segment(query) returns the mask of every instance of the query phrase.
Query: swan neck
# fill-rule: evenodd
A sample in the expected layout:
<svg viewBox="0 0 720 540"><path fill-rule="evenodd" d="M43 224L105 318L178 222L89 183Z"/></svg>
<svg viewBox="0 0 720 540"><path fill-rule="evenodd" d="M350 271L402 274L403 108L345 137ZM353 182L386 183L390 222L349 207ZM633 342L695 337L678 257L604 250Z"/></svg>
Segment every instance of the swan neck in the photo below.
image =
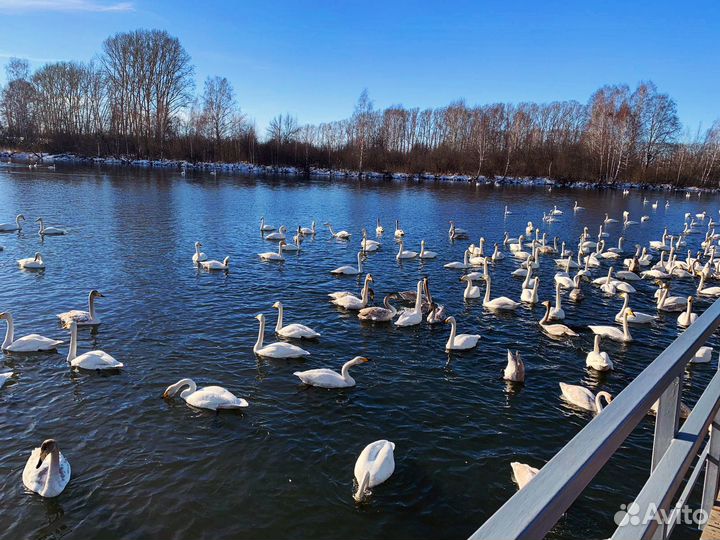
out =
<svg viewBox="0 0 720 540"><path fill-rule="evenodd" d="M2 345L2 349L8 348L12 343L14 339L14 325L12 317L9 313L6 319L7 326L5 338Z"/></svg>
<svg viewBox="0 0 720 540"><path fill-rule="evenodd" d="M486 278L486 289L484 298L484 302L488 302L490 301L491 291L491 279L489 275Z"/></svg>
<svg viewBox="0 0 720 540"><path fill-rule="evenodd" d="M341 371L341 375L343 379L347 382L349 379L349 368L356 364L354 364L354 360L350 360L343 365Z"/></svg>
<svg viewBox="0 0 720 540"><path fill-rule="evenodd" d="M255 345L252 351L256 352L262 348L264 338L265 322L264 318L259 319L259 328L258 337Z"/></svg>
<svg viewBox="0 0 720 540"><path fill-rule="evenodd" d="M181 392L180 397L185 400L192 394L196 392L197 388L196 384L192 379L188 379L184 381L186 385L187 383L188 388L187 388Z"/></svg>
<svg viewBox="0 0 720 540"><path fill-rule="evenodd" d="M278 315L277 322L275 330L278 334L280 332L283 326L283 305L279 303L278 311Z"/></svg>
<svg viewBox="0 0 720 540"><path fill-rule="evenodd" d="M448 342L451 349L454 345L455 340L456 336L457 327L456 326L456 321L452 320L451 321L451 331L450 336Z"/></svg>
<svg viewBox="0 0 720 540"><path fill-rule="evenodd" d="M420 313L421 312L422 300L423 284L422 280L418 282L416 293L415 311L416 313Z"/></svg>
<svg viewBox="0 0 720 540"><path fill-rule="evenodd" d="M362 252L358 252L357 258L358 268L358 272L361 273L363 272L362 259Z"/></svg>
<svg viewBox="0 0 720 540"><path fill-rule="evenodd" d="M94 303L95 299L91 292L89 296L88 304L89 308L90 319L94 320L95 318L95 308Z"/></svg>
<svg viewBox="0 0 720 540"><path fill-rule="evenodd" d="M56 446L50 454L50 458L49 466L44 485L43 492L46 493L50 490L51 484L60 474L60 465L59 450Z"/></svg>
<svg viewBox="0 0 720 540"><path fill-rule="evenodd" d="M561 299L560 286L559 282L556 286L556 290L555 307L558 311L561 307Z"/></svg>
<svg viewBox="0 0 720 540"><path fill-rule="evenodd" d="M67 360L69 362L76 358L77 354L77 326L74 322L71 327L71 333L69 349Z"/></svg>

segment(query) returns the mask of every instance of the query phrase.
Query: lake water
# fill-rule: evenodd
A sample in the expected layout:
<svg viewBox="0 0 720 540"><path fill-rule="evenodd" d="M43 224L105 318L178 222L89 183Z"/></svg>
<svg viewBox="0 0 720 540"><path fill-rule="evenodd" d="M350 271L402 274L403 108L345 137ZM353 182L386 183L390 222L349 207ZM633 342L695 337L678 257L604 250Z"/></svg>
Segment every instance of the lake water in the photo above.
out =
<svg viewBox="0 0 720 540"><path fill-rule="evenodd" d="M469 241L449 242L448 219L470 232L472 242L484 235L490 248L507 231L517 237L529 219L540 224L542 213L556 205L566 213L546 231L575 245L585 224L595 236L606 211L618 219L626 208L635 220L648 213L650 221L626 229L626 251L660 237L665 224L680 232L685 211L717 213L717 199L648 194L662 202L656 211L642 204L643 194L578 190L480 187L458 184L246 178L169 172L59 168L51 170L0 167L0 222L10 222L20 211L29 219L22 234L0 234L0 310L13 312L17 335L36 333L69 340L54 314L71 309L85 309L87 292L94 287L106 295L96 303L103 322L96 333L80 330L79 350L103 349L127 365L119 375L73 372L65 362L66 346L52 354L3 354L0 371L14 371L13 380L0 390L0 499L0 535L9 538L240 538L466 538L516 490L508 463L518 460L540 467L592 418L561 401L558 383L563 381L617 394L679 334L675 315L661 316L656 324L631 329L636 341L626 346L603 340L617 370L600 375L585 368L585 356L593 341L586 324L611 324L622 300L603 296L597 287L584 285L585 299L577 305L565 301L566 322L582 334L570 341L553 341L538 330L541 306L499 316L484 310L480 300L464 301L460 272L443 269L443 263L460 259ZM429 275L433 296L457 318L459 331L484 335L477 349L448 356L443 349L450 329L446 325L405 328L367 324L329 304L326 294L338 290L360 290L360 278L330 276L329 269L355 261L363 225L373 234L377 216L386 228L381 251L369 255L365 268L373 274L376 304L390 291L414 290L418 278ZM621 503L629 503L647 478L654 422L646 419L553 531L552 537L605 537L613 531L612 517ZM254 316L262 311L269 317L267 338L273 339L274 301L284 302L286 322L302 322L323 333L319 341L302 344L312 355L304 361L261 360L252 354L259 327ZM20 476L31 449L52 436L72 465L73 478L61 496L47 500L25 491ZM361 506L353 502L353 465L363 446L380 438L395 442L396 473ZM241 414L194 411L181 399L161 400L165 387L187 376L201 385L220 384L251 403ZM262 263L256 254L277 248L260 236L258 221L262 215L274 226L319 223L319 233L283 264ZM298 369L335 368L360 353L373 360L352 370L358 386L345 390L306 388L291 374ZM392 231L395 218L406 231L406 249L419 250L420 239L440 255L436 261L396 263ZM493 268L493 294L519 298L521 283L509 273L520 264L510 256ZM508 348L519 349L528 369L526 386L514 389L500 379ZM210 258L231 257L231 272L214 274L198 271L190 261L196 239ZM715 368L714 364L693 367L685 381L685 402L693 405ZM653 284L640 281L631 304L639 312L654 313ZM554 299L554 263L548 255L540 265L541 299ZM42 274L19 271L15 260L41 251L48 267ZM34 218L68 228L66 236L39 239ZM354 234L349 243L334 241L321 225L325 220ZM696 285L690 280L673 280L673 294L690 295ZM616 245L621 225L609 225L608 245ZM576 198L587 210L574 215L571 209ZM693 235L687 245L696 249L703 235ZM698 299L695 310L702 312L710 302ZM514 214L503 219L505 204ZM607 273L606 263L593 277Z"/></svg>

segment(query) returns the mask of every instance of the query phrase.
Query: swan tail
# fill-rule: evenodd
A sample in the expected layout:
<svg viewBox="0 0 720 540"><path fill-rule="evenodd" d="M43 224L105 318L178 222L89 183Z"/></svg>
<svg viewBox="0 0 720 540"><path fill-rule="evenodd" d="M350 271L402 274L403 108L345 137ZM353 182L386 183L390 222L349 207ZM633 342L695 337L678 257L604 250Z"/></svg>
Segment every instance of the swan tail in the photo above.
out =
<svg viewBox="0 0 720 540"><path fill-rule="evenodd" d="M356 502L361 502L372 493L367 489L369 485L370 481L370 471L366 471L361 482L360 483L356 492L353 497Z"/></svg>

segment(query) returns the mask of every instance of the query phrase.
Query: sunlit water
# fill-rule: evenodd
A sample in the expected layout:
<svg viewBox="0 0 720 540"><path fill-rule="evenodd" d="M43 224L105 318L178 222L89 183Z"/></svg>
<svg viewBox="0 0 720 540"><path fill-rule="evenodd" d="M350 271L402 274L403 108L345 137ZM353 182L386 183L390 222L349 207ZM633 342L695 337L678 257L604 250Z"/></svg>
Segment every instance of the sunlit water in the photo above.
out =
<svg viewBox="0 0 720 540"><path fill-rule="evenodd" d="M587 323L611 324L622 303L586 283L581 304L565 303L566 323L581 331L578 339L557 342L538 332L542 307L499 316L482 309L481 300L464 302L459 272L442 268L444 263L461 258L468 241L449 242L448 219L493 244L506 230L515 236L555 204L566 214L545 230L575 244L584 224L595 234L606 211L618 219L626 208L635 220L648 213L652 220L626 230L626 250L660 237L665 224L679 232L685 211L718 213L715 199L669 197L671 207L652 210L637 193L481 187L456 184L263 179L120 170L60 169L53 171L2 168L0 172L0 221L10 222L19 211L29 219L22 234L0 234L0 309L13 312L18 336L33 332L69 339L54 314L86 305L87 292L95 287L107 296L96 305L103 322L96 335L81 329L79 351L102 348L127 365L121 374L73 373L65 362L66 351L28 356L4 354L2 371L13 370L13 379L0 392L0 501L0 536L11 538L141 538L306 537L311 538L466 537L516 491L508 463L516 460L540 467L592 418L570 408L558 397L560 380L618 394L678 333L676 315L662 316L656 324L631 329L636 340L628 346L603 341L617 369L602 376L585 368L585 355L593 346ZM370 255L365 265L375 278L376 304L390 291L414 289L418 279L428 274L434 296L458 319L459 331L484 335L477 349L448 356L444 350L448 326L404 328L367 324L328 303L327 292L361 287L359 278L330 276L329 269L355 261L362 225L373 235L377 216L386 227L382 250ZM653 420L648 418L638 428L552 533L556 537L610 535L613 514L639 490L649 470ZM251 351L259 330L254 316L262 311L269 317L267 338L273 339L274 300L284 301L287 322L304 322L322 333L320 341L302 344L312 355L304 361L259 360ZM73 478L61 497L45 500L24 490L20 475L31 449L52 436L72 464ZM395 442L396 473L361 506L353 502L353 465L363 446L382 437ZM251 402L243 413L217 414L190 409L181 399L161 400L163 389L185 376L202 385L219 384ZM256 253L277 249L260 236L258 222L262 214L274 226L319 225L318 233L283 264L261 263ZM347 390L304 388L291 373L301 368L336 367L359 353L373 360L352 370L358 386ZM420 239L440 255L436 261L396 263L392 229L397 217L406 231L406 249L419 250ZM519 298L521 282L509 275L520 263L509 257L493 268L493 294ZM500 379L508 348L519 349L527 367L527 385L513 388ZM231 257L231 272L208 275L190 263L196 239L211 258ZM714 364L695 366L687 373L685 400L692 405L715 368ZM654 313L651 282L633 282L639 291L631 300L637 311ZM542 299L554 299L554 264L548 255L540 269ZM39 216L68 229L68 235L40 240L33 220ZM19 271L15 260L41 251L48 267L42 274ZM349 243L334 241L321 224L327 221L354 234ZM675 279L672 294L689 295L696 285ZM616 245L621 226L610 225L608 245ZM689 236L689 247L696 248L703 235ZM574 199L588 209L573 216ZM710 301L697 300L697 311L705 310ZM505 204L514 214L503 219Z"/></svg>

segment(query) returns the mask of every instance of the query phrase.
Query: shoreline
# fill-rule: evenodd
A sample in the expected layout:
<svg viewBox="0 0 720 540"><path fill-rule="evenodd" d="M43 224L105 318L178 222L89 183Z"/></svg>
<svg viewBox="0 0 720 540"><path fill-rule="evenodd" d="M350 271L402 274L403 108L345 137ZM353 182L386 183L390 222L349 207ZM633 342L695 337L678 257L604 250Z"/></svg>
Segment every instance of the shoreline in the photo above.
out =
<svg viewBox="0 0 720 540"><path fill-rule="evenodd" d="M678 187L668 184L642 184L634 182L619 182L612 184L607 184L585 181L563 181L545 177L490 177L454 174L387 172L324 169L311 167L308 171L294 166L282 166L258 165L247 162L226 163L222 162L190 162L182 160L159 159L155 160L108 157L85 157L69 153L53 154L0 150L0 164L6 163L34 167L41 164L50 167L60 164L103 167L127 167L145 169L177 170L184 174L187 170L201 172L235 174L250 176L263 176L270 175L295 177L372 179L377 180L429 181L442 182L460 182L477 185L545 187L558 187L576 189L602 189L687 193L702 193L715 194L720 188L706 188L693 186Z"/></svg>

